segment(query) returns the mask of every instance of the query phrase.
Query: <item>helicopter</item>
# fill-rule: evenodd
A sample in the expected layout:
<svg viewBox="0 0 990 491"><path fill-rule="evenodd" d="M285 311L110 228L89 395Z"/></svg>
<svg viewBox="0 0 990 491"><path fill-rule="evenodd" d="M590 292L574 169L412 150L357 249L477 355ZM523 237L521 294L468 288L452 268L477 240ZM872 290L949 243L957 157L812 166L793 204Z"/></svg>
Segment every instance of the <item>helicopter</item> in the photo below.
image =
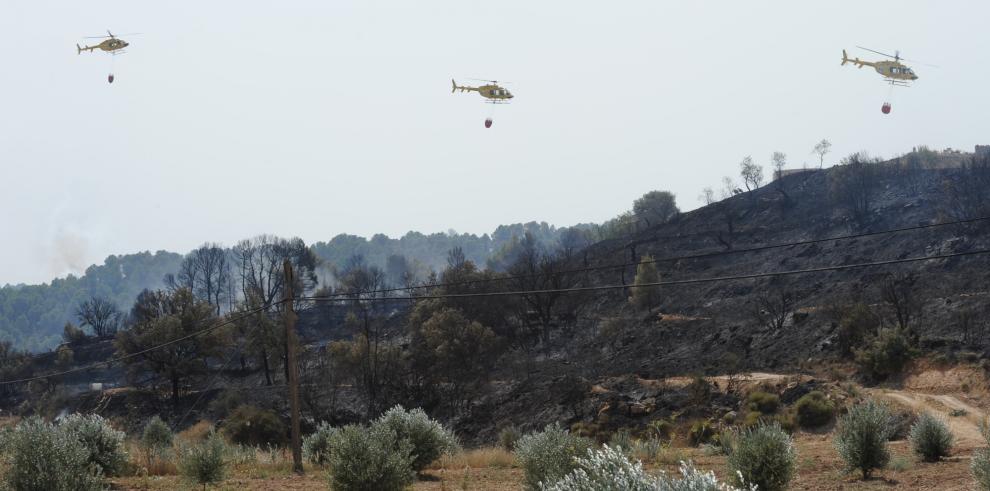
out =
<svg viewBox="0 0 990 491"><path fill-rule="evenodd" d="M458 86L452 78L452 93L460 90L463 92L474 91L478 92L481 96L487 99L485 102L495 104L504 104L509 103L514 96L506 89L499 86L497 81L481 80L488 83L478 87L462 86Z"/></svg>
<svg viewBox="0 0 990 491"><path fill-rule="evenodd" d="M867 66L873 67L876 71L884 77L885 81L892 85L905 86L909 86L911 82L918 79L918 77L911 68L902 63L898 51L893 56L870 49L859 46L857 48L872 52L889 58L893 58L893 61L886 60L874 62L864 61L857 58L851 60L843 49L842 67L847 63L852 63L856 65L860 68Z"/></svg>
<svg viewBox="0 0 990 491"><path fill-rule="evenodd" d="M107 32L108 36L100 36L88 37L85 39L104 39L104 41L92 46L86 46L82 47L77 43L77 54L81 54L82 51L87 51L92 52L97 48L115 55L118 54L123 53L123 49L130 45L129 43L115 36L108 30Z"/></svg>

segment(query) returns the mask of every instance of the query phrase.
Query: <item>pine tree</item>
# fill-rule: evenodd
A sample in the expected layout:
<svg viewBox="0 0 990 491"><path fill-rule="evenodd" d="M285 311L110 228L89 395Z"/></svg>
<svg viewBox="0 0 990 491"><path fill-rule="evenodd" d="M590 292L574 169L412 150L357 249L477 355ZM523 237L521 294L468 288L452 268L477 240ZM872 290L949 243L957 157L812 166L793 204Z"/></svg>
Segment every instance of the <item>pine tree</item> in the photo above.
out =
<svg viewBox="0 0 990 491"><path fill-rule="evenodd" d="M650 311L657 307L660 301L660 286L656 285L648 286L643 286L657 283L661 280L652 256L648 255L642 257L640 263L637 267L637 272L634 281L634 287L629 298L630 303L637 308Z"/></svg>

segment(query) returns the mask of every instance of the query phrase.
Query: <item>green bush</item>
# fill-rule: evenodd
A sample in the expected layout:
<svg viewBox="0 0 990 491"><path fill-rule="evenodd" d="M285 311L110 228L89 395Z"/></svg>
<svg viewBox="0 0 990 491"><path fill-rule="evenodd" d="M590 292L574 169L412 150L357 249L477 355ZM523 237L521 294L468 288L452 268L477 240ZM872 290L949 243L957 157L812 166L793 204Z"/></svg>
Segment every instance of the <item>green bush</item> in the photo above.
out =
<svg viewBox="0 0 990 491"><path fill-rule="evenodd" d="M917 420L917 415L912 408L895 404L894 405L887 405L891 415L891 429L887 439L890 441L895 441L907 439L910 433L910 429Z"/></svg>
<svg viewBox="0 0 990 491"><path fill-rule="evenodd" d="M284 445L287 440L286 435L287 431L284 423L273 411L260 409L254 406L246 405L241 405L234 410L223 424L224 434L234 443L245 445L254 446Z"/></svg>
<svg viewBox="0 0 990 491"><path fill-rule="evenodd" d="M548 485L559 480L576 468L575 458L584 455L593 444L590 440L573 435L562 429L558 423L545 426L543 431L527 434L520 438L516 445L515 455L525 474L525 486L531 490L539 490L542 484Z"/></svg>
<svg viewBox="0 0 990 491"><path fill-rule="evenodd" d="M22 421L11 431L5 435L2 448L7 465L4 477L4 487L16 491L85 491L102 489L100 469L90 462L90 453L88 448L73 435L35 417Z"/></svg>
<svg viewBox="0 0 990 491"><path fill-rule="evenodd" d="M698 420L693 423L689 431L688 436L690 443L695 446L708 443L715 437L716 433L715 427L707 420Z"/></svg>
<svg viewBox="0 0 990 491"><path fill-rule="evenodd" d="M622 428L614 432L609 440L609 446L613 448L618 448L628 453L632 448L634 444L632 435L628 429Z"/></svg>
<svg viewBox="0 0 990 491"><path fill-rule="evenodd" d="M225 390L218 396L210 402L209 407L210 411L218 418L224 418L230 415L239 407L244 404L244 398L240 390Z"/></svg>
<svg viewBox="0 0 990 491"><path fill-rule="evenodd" d="M421 471L442 455L454 453L458 451L460 447L457 437L448 429L438 422L428 417L422 409L415 409L407 411L401 406L395 406L374 422L372 426L383 426L394 432L399 440L407 440L412 444L413 470L417 472Z"/></svg>
<svg viewBox="0 0 990 491"><path fill-rule="evenodd" d="M828 424L834 418L835 412L835 406L821 391L812 391L798 399L794 406L798 424L804 428L816 428Z"/></svg>
<svg viewBox="0 0 990 491"><path fill-rule="evenodd" d="M882 380L890 376L901 373L905 365L916 355L916 351L912 346L909 338L900 328L885 328L880 330L876 337L870 340L865 348L855 351L855 356L860 373L872 380Z"/></svg>
<svg viewBox="0 0 990 491"><path fill-rule="evenodd" d="M415 477L413 469L413 444L408 440L399 438L395 431L383 425L374 425L369 428L353 425L348 425L334 432L330 440L330 450L328 458L328 465L331 489L335 491L401 491L412 483Z"/></svg>
<svg viewBox="0 0 990 491"><path fill-rule="evenodd" d="M218 483L224 480L227 463L225 459L227 447L222 437L213 430L204 442L183 448L179 464L179 471L188 480L204 486Z"/></svg>
<svg viewBox="0 0 990 491"><path fill-rule="evenodd" d="M789 434L793 433L798 427L796 412L792 409L786 410L774 415L772 421L780 425L783 430L784 430Z"/></svg>
<svg viewBox="0 0 990 491"><path fill-rule="evenodd" d="M776 412L780 405L779 396L761 391L756 391L749 394L747 398L747 407L750 411L754 411L766 414L770 414Z"/></svg>
<svg viewBox="0 0 990 491"><path fill-rule="evenodd" d="M911 428L909 437L914 453L927 462L937 462L941 458L949 455L953 442L953 435L944 421L928 413L923 413Z"/></svg>
<svg viewBox="0 0 990 491"><path fill-rule="evenodd" d="M743 486L754 484L761 490L776 491L785 489L795 473L796 453L792 438L776 423L769 424L761 424L753 428L743 431L736 436L733 448L728 457L728 465L738 485Z"/></svg>
<svg viewBox="0 0 990 491"><path fill-rule="evenodd" d="M771 420L771 418L764 415L760 412L756 411L748 411L745 416L740 426L744 428L749 428L754 427L760 424Z"/></svg>
<svg viewBox="0 0 990 491"><path fill-rule="evenodd" d="M302 448L304 455L308 461L315 465L323 466L328 463L330 452L330 442L337 429L332 426L328 423L324 422L319 425L315 432L305 437L302 443Z"/></svg>
<svg viewBox="0 0 990 491"><path fill-rule="evenodd" d="M864 479L869 477L873 469L884 468L890 459L890 453L887 447L887 442L891 429L891 415L887 406L874 400L869 400L851 407L848 413L839 419L835 436L835 444L840 456L845 462L848 470L860 470Z"/></svg>
<svg viewBox="0 0 990 491"><path fill-rule="evenodd" d="M156 415L148 421L143 430L141 437L141 445L149 452L160 454L172 447L174 439L174 435L169 426Z"/></svg>
<svg viewBox="0 0 990 491"><path fill-rule="evenodd" d="M107 420L96 414L71 414L60 422L59 429L81 442L88 450L88 462L98 467L101 473L106 476L117 475L127 463L127 453L124 446L125 433L112 428Z"/></svg>
<svg viewBox="0 0 990 491"><path fill-rule="evenodd" d="M653 420L647 425L647 429L651 437L661 440L672 440L675 433L676 428L672 419L663 418L661 419Z"/></svg>
<svg viewBox="0 0 990 491"><path fill-rule="evenodd" d="M521 436L519 429L511 425L500 430L498 437L498 442L500 447L507 451L513 451L517 442Z"/></svg>

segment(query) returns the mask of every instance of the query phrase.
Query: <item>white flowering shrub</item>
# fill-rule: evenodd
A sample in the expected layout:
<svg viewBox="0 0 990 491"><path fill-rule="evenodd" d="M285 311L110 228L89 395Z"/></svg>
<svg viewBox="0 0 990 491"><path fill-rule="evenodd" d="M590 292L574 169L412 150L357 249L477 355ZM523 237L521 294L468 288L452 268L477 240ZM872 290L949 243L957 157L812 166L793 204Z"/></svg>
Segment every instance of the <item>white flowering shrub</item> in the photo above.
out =
<svg viewBox="0 0 990 491"><path fill-rule="evenodd" d="M85 491L102 489L101 470L94 464L90 463L90 453L86 446L75 437L57 427L38 418L30 418L20 423L11 431L5 435L2 450L7 469L4 477L3 488L15 491Z"/></svg>
<svg viewBox="0 0 990 491"><path fill-rule="evenodd" d="M327 464L330 453L330 441L337 429L332 426L328 423L324 422L319 425L314 433L307 436L303 439L302 446L303 453L305 458L314 465L323 466Z"/></svg>
<svg viewBox="0 0 990 491"><path fill-rule="evenodd" d="M646 472L639 461L631 462L620 449L605 445L601 450L588 449L587 457L575 459L577 468L553 484L540 486L543 491L733 491L737 489L719 482L712 472L701 472L694 468L692 464L682 462L680 470L680 478L672 477L662 474L655 476Z"/></svg>
<svg viewBox="0 0 990 491"><path fill-rule="evenodd" d="M373 425L367 428L355 425L349 425L335 431L330 439L330 448L328 456L328 466L331 489L335 491L400 491L405 489L413 482L415 475L412 466L414 460L412 443L408 440L399 438L395 431L383 425Z"/></svg>
<svg viewBox="0 0 990 491"><path fill-rule="evenodd" d="M588 449L587 457L574 459L577 468L552 485L541 484L541 489L545 491L651 491L659 488L659 478L646 473L639 461L631 462L624 454L621 447L611 447L605 444L601 450Z"/></svg>
<svg viewBox="0 0 990 491"><path fill-rule="evenodd" d="M125 433L112 428L107 420L96 414L80 414L76 413L68 416L60 422L59 429L80 441L88 450L88 461L98 467L103 475L110 476L117 475L127 463L127 453L124 445Z"/></svg>
<svg viewBox="0 0 990 491"><path fill-rule="evenodd" d="M550 484L556 482L572 471L577 468L576 458L585 454L592 445L590 440L570 434L557 423L545 426L544 431L531 433L523 436L516 443L515 457L523 469L525 477L525 486L531 490L539 490L542 484Z"/></svg>
<svg viewBox="0 0 990 491"><path fill-rule="evenodd" d="M923 413L910 428L909 437L914 453L920 457L926 462L937 462L941 458L949 455L954 439L952 434L947 425L943 420L928 413Z"/></svg>
<svg viewBox="0 0 990 491"><path fill-rule="evenodd" d="M422 409L405 410L401 405L397 405L383 414L380 418L373 422L371 426L381 426L394 432L399 440L407 440L412 446L412 454L413 458L412 469L418 473L442 455L456 453L460 448L457 437L448 429L438 422L428 417Z"/></svg>
<svg viewBox="0 0 990 491"><path fill-rule="evenodd" d="M755 427L740 432L736 437L733 450L728 456L728 467L735 477L736 485L752 484L764 491L778 491L786 489L794 474L796 461L796 450L791 437L777 422L767 424L762 423Z"/></svg>
<svg viewBox="0 0 990 491"><path fill-rule="evenodd" d="M757 491L758 488L754 485L747 485L740 488L734 487L726 483L719 482L712 471L704 472L695 468L691 462L682 462L680 466L680 478L661 476L659 491Z"/></svg>
<svg viewBox="0 0 990 491"><path fill-rule="evenodd" d="M887 406L874 400L869 400L850 408L847 414L839 419L835 436L835 445L840 455L846 464L847 470L860 470L864 479L869 477L873 469L884 468L890 460L890 453L887 447L887 440L893 428L891 422L891 414Z"/></svg>

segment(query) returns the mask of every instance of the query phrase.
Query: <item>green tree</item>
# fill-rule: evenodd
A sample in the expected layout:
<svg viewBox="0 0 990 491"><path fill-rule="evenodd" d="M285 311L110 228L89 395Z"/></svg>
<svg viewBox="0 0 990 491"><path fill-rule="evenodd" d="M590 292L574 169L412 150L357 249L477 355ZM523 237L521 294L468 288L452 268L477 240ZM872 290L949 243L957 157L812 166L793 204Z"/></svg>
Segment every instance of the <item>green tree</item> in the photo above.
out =
<svg viewBox="0 0 990 491"><path fill-rule="evenodd" d="M758 188L762 185L764 179L763 172L763 167L755 163L751 157L747 156L740 163L740 175L746 188L746 190L750 192Z"/></svg>
<svg viewBox="0 0 990 491"><path fill-rule="evenodd" d="M134 355L125 360L132 374L140 374L149 370L156 375L156 380L170 385L172 402L177 405L181 383L188 378L206 372L208 358L218 355L223 345L223 337L215 330L199 334L203 330L215 324L214 308L207 302L197 300L188 289L181 288L172 292L158 291L145 291L140 295L132 310L133 327L118 332L115 343L119 356ZM150 349L166 343L172 343L162 348Z"/></svg>
<svg viewBox="0 0 990 491"><path fill-rule="evenodd" d="M910 360L918 353L913 346L909 337L899 328L883 328L863 349L855 351L860 370L866 375L874 380L881 380L887 377L900 373Z"/></svg>
<svg viewBox="0 0 990 491"><path fill-rule="evenodd" d="M820 160L819 170L823 167L823 162L825 155L829 153L833 144L828 139L823 139L818 143L814 146L813 153L819 154Z"/></svg>
<svg viewBox="0 0 990 491"><path fill-rule="evenodd" d="M444 308L435 312L421 325L411 325L412 331L411 355L414 369L425 378L431 379L433 386L449 388L449 400L454 403L470 401L487 382L489 374L494 366L498 344L496 336L492 330L475 321L468 320L460 310Z"/></svg>
<svg viewBox="0 0 990 491"><path fill-rule="evenodd" d="M659 225L667 222L676 216L680 211L677 206L675 197L671 192L658 190L649 192L633 202L633 212L637 219L646 223L647 226Z"/></svg>
<svg viewBox="0 0 990 491"><path fill-rule="evenodd" d="M637 273L634 280L634 286L631 290L630 303L637 308L650 311L651 312L660 303L660 285L652 285L660 282L660 276L657 270L656 264L651 256L647 255L642 257L640 263L637 267Z"/></svg>

